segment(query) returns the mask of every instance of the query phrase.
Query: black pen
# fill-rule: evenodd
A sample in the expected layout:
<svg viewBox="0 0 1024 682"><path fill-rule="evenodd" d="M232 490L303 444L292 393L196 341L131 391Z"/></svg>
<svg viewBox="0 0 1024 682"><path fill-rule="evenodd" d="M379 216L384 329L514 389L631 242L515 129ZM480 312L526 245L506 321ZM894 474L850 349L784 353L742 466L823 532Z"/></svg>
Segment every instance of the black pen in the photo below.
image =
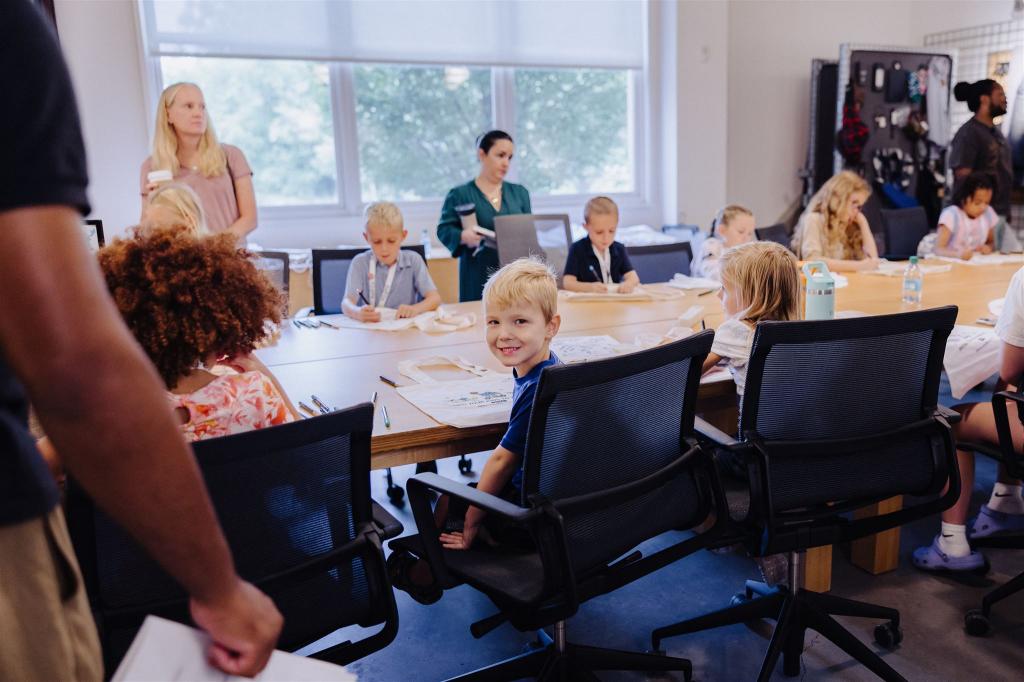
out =
<svg viewBox="0 0 1024 682"><path fill-rule="evenodd" d="M325 404L316 396L312 394L311 398L314 404L325 414L331 412L330 408Z"/></svg>
<svg viewBox="0 0 1024 682"><path fill-rule="evenodd" d="M365 305L369 306L371 305L368 300L363 293L362 289L358 289L357 292L359 298Z"/></svg>
<svg viewBox="0 0 1024 682"><path fill-rule="evenodd" d="M703 317L701 320L701 324L702 330L705 330L706 328L705 321Z"/></svg>
<svg viewBox="0 0 1024 682"><path fill-rule="evenodd" d="M292 321L293 325L297 328L301 328L302 326L297 319L292 319Z"/></svg>
<svg viewBox="0 0 1024 682"><path fill-rule="evenodd" d="M379 376L379 377L381 381L393 387L397 388L398 386L396 382L382 375Z"/></svg>
<svg viewBox="0 0 1024 682"><path fill-rule="evenodd" d="M333 329L338 329L338 327L326 321L320 320L318 320L319 324Z"/></svg>
<svg viewBox="0 0 1024 682"><path fill-rule="evenodd" d="M713 289L708 289L699 293L698 297L704 296L715 292L718 288L711 288Z"/></svg>

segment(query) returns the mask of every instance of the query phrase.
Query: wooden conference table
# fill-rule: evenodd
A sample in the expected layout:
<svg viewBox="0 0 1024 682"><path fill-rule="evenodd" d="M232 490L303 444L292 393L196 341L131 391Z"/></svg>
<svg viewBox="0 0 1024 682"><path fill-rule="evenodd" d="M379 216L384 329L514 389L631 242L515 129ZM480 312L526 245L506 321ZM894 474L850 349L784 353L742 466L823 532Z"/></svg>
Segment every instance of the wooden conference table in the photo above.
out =
<svg viewBox="0 0 1024 682"><path fill-rule="evenodd" d="M321 328L311 329L285 324L275 344L256 353L271 368L295 403L314 394L329 405L341 408L367 401L375 390L388 409L392 427L386 429L380 409L375 415L371 467L377 469L492 449L504 433L505 424L461 429L440 424L400 397L393 388L379 381L382 374L402 385L412 383L397 372L398 363L406 359L440 355L455 356L505 372L483 342L482 307L479 302L450 305L445 308L477 315L477 323L468 330L443 334L426 334L415 329L397 332ZM641 335L663 335L679 324L679 316L695 305L703 306L702 316L708 328L714 328L724 319L717 296L690 291L676 300L643 302L558 302L562 321L559 336L606 335L628 344ZM922 306L959 305L958 324L973 324L977 318L988 315L988 301L1004 296L1010 278L1024 263L996 266L953 265L950 272L925 275ZM849 286L837 290L836 310L878 314L900 312L901 278L849 273ZM735 429L737 400L731 380L701 385L697 411L711 423L730 432ZM876 574L896 567L898 556L899 531L894 530L857 542L852 550L856 564ZM805 568L805 586L820 590L828 590L831 547L809 552ZM900 503L899 499L880 504L882 511ZM445 378L442 369L435 376Z"/></svg>

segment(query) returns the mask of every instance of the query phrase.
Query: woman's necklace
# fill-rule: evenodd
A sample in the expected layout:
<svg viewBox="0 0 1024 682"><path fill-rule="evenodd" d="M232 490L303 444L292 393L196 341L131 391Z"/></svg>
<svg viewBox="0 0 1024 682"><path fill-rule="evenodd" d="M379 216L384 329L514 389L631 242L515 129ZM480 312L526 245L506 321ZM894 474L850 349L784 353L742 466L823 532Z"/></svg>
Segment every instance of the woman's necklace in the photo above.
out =
<svg viewBox="0 0 1024 682"><path fill-rule="evenodd" d="M482 194L486 197L495 209L497 209L501 203L502 191L502 184L499 183L493 195L487 192L478 180L477 185L481 190Z"/></svg>

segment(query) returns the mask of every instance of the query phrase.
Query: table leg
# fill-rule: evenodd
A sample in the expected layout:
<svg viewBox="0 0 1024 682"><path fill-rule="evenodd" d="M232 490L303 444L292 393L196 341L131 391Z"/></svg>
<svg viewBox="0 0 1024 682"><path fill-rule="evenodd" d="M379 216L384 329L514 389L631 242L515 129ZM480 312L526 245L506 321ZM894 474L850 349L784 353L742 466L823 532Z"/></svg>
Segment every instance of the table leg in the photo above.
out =
<svg viewBox="0 0 1024 682"><path fill-rule="evenodd" d="M893 570L897 567L899 558L900 530L896 527L852 542L851 561L857 566L873 574L879 574ZM858 510L854 515L854 519L894 512L902 508L902 495L884 500L875 505Z"/></svg>

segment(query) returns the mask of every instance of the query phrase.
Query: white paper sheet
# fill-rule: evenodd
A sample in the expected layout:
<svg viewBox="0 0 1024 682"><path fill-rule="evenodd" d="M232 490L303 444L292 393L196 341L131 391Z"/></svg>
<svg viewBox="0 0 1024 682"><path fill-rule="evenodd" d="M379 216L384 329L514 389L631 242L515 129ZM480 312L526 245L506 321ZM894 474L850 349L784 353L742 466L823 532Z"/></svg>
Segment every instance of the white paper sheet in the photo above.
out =
<svg viewBox="0 0 1024 682"><path fill-rule="evenodd" d="M620 354L621 343L613 337L606 335L600 336L559 336L553 339L550 347L562 362L567 364L581 362L614 356Z"/></svg>
<svg viewBox="0 0 1024 682"><path fill-rule="evenodd" d="M228 675L210 666L205 659L209 638L203 631L151 615L146 619L113 677L111 682L246 682L248 678ZM263 672L252 679L256 682L346 682L357 680L356 676L337 665L275 650Z"/></svg>
<svg viewBox="0 0 1024 682"><path fill-rule="evenodd" d="M943 364L949 381L952 396L957 399L962 398L971 389L998 371L1000 347L1001 343L993 329L962 325L955 325L947 341Z"/></svg>
<svg viewBox="0 0 1024 682"><path fill-rule="evenodd" d="M446 309L442 306L435 310L426 312L409 318L396 318L397 310L389 308L378 308L382 318L380 322L372 323L361 322L346 316L339 316L331 322L337 326L344 328L393 332L406 330L415 327L426 333L446 333L472 327L476 322L476 317L472 314L458 314Z"/></svg>
<svg viewBox="0 0 1024 682"><path fill-rule="evenodd" d="M894 277L902 277L907 267L907 262L895 262L882 260L876 270L866 271L864 274ZM923 275L947 272L951 270L953 266L946 264L928 264L919 262L919 267Z"/></svg>
<svg viewBox="0 0 1024 682"><path fill-rule="evenodd" d="M686 290L696 289L699 290L717 290L722 286L720 282L709 278L688 276L677 272L666 285L676 288Z"/></svg>
<svg viewBox="0 0 1024 682"><path fill-rule="evenodd" d="M620 302L666 300L673 300L684 296L683 291L674 291L670 289L658 289L639 286L632 292L628 294L622 294L617 292L617 285L608 285L612 288L608 293L596 292L571 292L563 290L559 291L559 297L567 301L578 302Z"/></svg>
<svg viewBox="0 0 1024 682"><path fill-rule="evenodd" d="M346 315L340 316L332 323L344 328L369 330L384 331L400 331L411 328L415 323L414 318L396 318L397 310L389 308L376 308L381 314L381 321L373 323L363 322L350 318Z"/></svg>
<svg viewBox="0 0 1024 682"><path fill-rule="evenodd" d="M983 266L1009 264L1024 265L1024 255L1020 254L1003 254L999 253L985 254L975 253L970 260L964 260L957 258L942 256L934 256L940 260L969 266Z"/></svg>
<svg viewBox="0 0 1024 682"><path fill-rule="evenodd" d="M511 374L495 374L462 380L427 383L400 387L396 390L402 397L436 421L458 428L507 423L511 408L514 382Z"/></svg>

